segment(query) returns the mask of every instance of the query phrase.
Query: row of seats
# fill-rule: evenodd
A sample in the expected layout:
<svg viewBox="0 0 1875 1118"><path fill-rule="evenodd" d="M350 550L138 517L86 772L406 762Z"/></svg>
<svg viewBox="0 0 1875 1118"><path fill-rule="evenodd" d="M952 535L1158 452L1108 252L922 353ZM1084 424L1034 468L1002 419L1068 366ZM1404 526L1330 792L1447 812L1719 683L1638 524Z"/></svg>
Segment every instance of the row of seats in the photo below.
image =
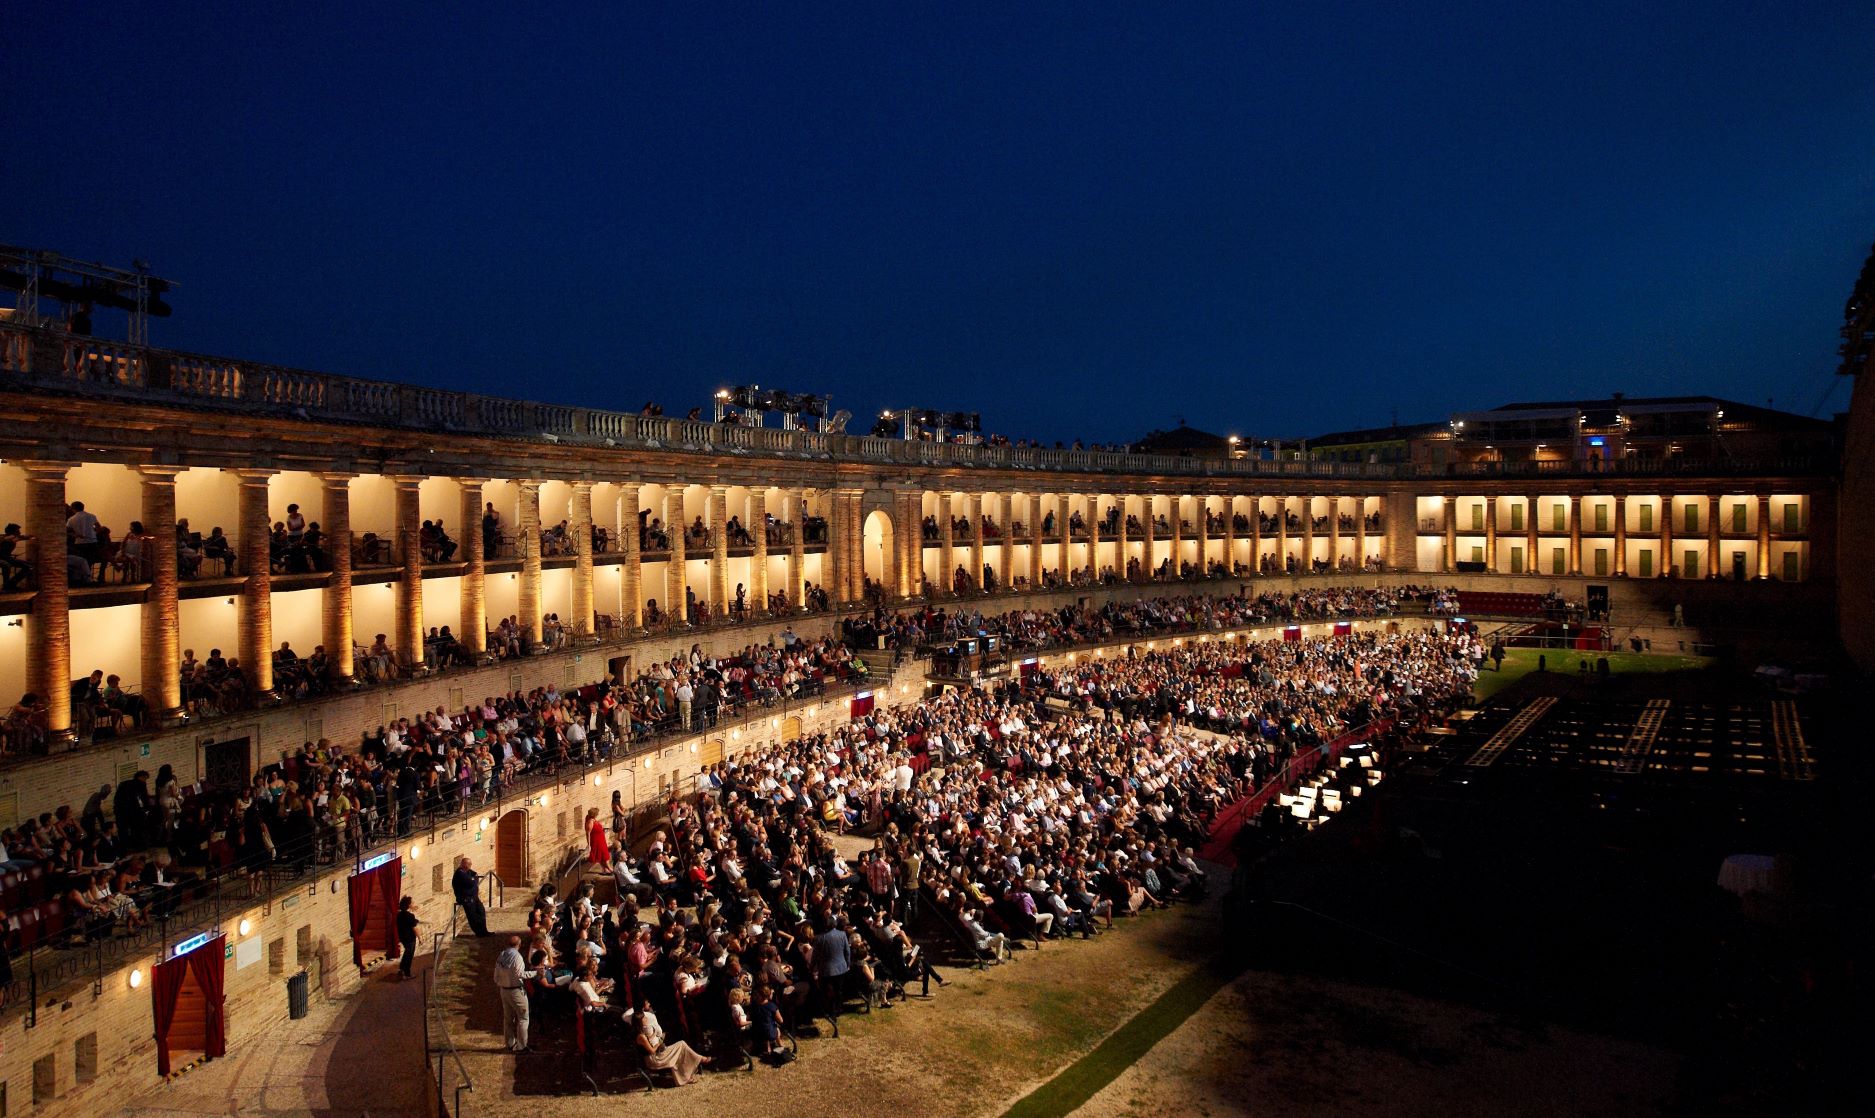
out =
<svg viewBox="0 0 1875 1118"><path fill-rule="evenodd" d="M43 864L36 863L27 867L0 874L0 910L12 912L28 907L53 895L56 883Z"/></svg>
<svg viewBox="0 0 1875 1118"><path fill-rule="evenodd" d="M1492 591L1459 590L1458 595L1460 613L1465 614L1477 614L1495 616L1542 616L1545 611L1545 596L1537 593Z"/></svg>

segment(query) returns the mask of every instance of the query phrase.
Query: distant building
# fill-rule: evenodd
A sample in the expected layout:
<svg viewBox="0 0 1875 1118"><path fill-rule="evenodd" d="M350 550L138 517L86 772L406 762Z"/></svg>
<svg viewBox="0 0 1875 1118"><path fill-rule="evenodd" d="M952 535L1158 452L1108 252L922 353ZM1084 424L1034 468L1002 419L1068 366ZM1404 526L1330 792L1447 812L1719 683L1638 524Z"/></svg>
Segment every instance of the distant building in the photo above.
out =
<svg viewBox="0 0 1875 1118"><path fill-rule="evenodd" d="M1222 460L1230 458L1235 444L1231 438L1190 427L1181 421L1179 426L1169 431L1155 429L1136 442L1135 447L1141 453L1166 455L1178 457Z"/></svg>
<svg viewBox="0 0 1875 1118"><path fill-rule="evenodd" d="M1437 464L1574 462L1587 465L1641 461L1753 462L1768 465L1791 459L1832 459L1836 453L1834 423L1710 396L1627 398L1618 393L1605 399L1506 404L1492 410L1454 413L1445 431L1424 434L1425 453L1414 460Z"/></svg>
<svg viewBox="0 0 1875 1118"><path fill-rule="evenodd" d="M1337 432L1310 438L1303 444L1306 448L1306 458L1310 460L1350 463L1408 463L1416 460L1413 455L1415 446L1423 446L1426 439L1443 434L1449 429L1446 422L1433 422Z"/></svg>

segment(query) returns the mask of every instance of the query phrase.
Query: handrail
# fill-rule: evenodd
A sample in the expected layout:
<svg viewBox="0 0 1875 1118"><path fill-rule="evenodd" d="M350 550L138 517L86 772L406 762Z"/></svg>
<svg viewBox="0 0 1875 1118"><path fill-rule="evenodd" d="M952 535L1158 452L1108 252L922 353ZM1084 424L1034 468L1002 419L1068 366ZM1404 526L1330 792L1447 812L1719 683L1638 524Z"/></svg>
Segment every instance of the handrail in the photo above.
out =
<svg viewBox="0 0 1875 1118"><path fill-rule="evenodd" d="M1595 462L1351 463L1328 460L1221 459L1125 452L917 442L861 435L737 426L496 397L338 375L73 335L59 328L0 322L0 382L142 400L280 413L302 418L629 449L677 450L712 455L761 455L908 465L1213 477L1264 476L1379 479L1502 477L1593 474L1636 475L1816 474L1834 472L1837 462L1810 458L1752 462L1720 460L1628 459Z"/></svg>
<svg viewBox="0 0 1875 1118"><path fill-rule="evenodd" d="M433 1000L435 985L449 944L453 944L454 934L452 909L452 928L447 940L442 933L435 934L432 951L432 964L424 978L423 1011L426 1066L432 1049L430 1026L432 1014L440 1027L444 1046L436 1050L437 1063L434 1081L439 1111L455 1118L463 1118L462 1097L465 1092L474 1093L474 1084L449 1029L447 1013L438 1012ZM453 1108L444 1108L442 1092L445 1079L445 1055L456 1065L458 1077Z"/></svg>

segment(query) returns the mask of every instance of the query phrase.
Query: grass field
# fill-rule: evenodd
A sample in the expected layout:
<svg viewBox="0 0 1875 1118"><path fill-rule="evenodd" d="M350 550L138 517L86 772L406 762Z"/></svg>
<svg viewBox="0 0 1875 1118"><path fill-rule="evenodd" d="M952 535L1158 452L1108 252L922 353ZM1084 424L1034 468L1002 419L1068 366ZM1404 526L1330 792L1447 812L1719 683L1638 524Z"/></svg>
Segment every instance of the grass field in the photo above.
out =
<svg viewBox="0 0 1875 1118"><path fill-rule="evenodd" d="M1710 668L1714 663L1713 658L1697 656L1615 652L1603 653L1583 653L1567 650L1509 649L1501 671L1493 670L1488 659L1473 688L1475 700L1483 703L1536 670L1539 656L1546 657L1548 672L1569 676L1578 675L1581 662L1587 661L1592 672L1598 659L1607 658L1612 674L1695 672Z"/></svg>

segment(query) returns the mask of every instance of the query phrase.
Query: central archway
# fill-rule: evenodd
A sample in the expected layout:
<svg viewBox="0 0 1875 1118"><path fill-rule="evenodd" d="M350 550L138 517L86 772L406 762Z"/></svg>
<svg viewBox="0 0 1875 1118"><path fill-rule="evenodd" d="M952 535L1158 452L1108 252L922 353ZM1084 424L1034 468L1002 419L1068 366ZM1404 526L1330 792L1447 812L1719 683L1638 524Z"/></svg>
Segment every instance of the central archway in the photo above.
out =
<svg viewBox="0 0 1875 1118"><path fill-rule="evenodd" d="M883 510L874 510L866 517L863 527L862 552L864 573L872 582L881 586L890 595L901 595L904 591L897 585L898 567L896 560L894 528L889 513Z"/></svg>

